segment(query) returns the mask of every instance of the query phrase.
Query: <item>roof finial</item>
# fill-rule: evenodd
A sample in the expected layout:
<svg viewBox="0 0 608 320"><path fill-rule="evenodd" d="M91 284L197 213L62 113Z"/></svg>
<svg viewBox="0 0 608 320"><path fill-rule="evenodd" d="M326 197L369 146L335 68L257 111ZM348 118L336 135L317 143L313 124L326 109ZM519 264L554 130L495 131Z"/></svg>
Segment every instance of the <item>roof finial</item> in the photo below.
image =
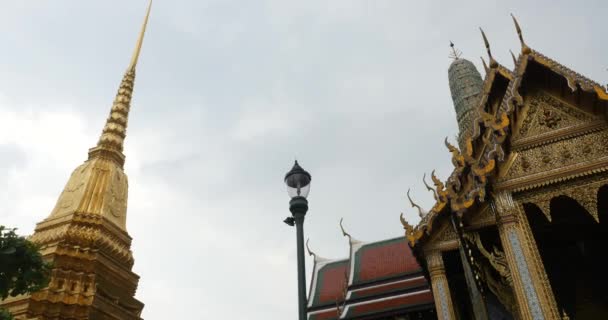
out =
<svg viewBox="0 0 608 320"><path fill-rule="evenodd" d="M512 50L509 50L510 53L513 60L514 66L518 65L517 64L517 60Z"/></svg>
<svg viewBox="0 0 608 320"><path fill-rule="evenodd" d="M408 189L407 194L408 199L410 202L411 206L417 208L419 215L420 218L424 218L425 215L426 217L427 212L418 205L414 203L410 196L410 189Z"/></svg>
<svg viewBox="0 0 608 320"><path fill-rule="evenodd" d="M143 25L130 63L128 68L122 79L118 92L115 98L108 118L96 147L89 150L89 159L101 157L109 158L117 162L120 166L124 166L124 161L123 148L127 125L134 85L135 75L135 68L141 48L144 34L149 17L152 1L150 0Z"/></svg>
<svg viewBox="0 0 608 320"><path fill-rule="evenodd" d="M134 69L135 69L139 56L143 42L144 36L146 29L151 9L152 1L153 0L149 0L149 2L144 21L142 25L141 29L136 45L135 49L133 53L131 61L129 66L129 70Z"/></svg>
<svg viewBox="0 0 608 320"><path fill-rule="evenodd" d="M490 62L490 68L494 68L498 66L497 62L495 60L492 55L489 42L482 28L480 28L480 29L484 42L489 58Z"/></svg>
<svg viewBox="0 0 608 320"><path fill-rule="evenodd" d="M515 25L516 31L521 44L522 49L522 53L526 54L531 52L529 51L531 51L524 41L522 33L522 31L518 22L514 15L511 12L511 16Z"/></svg>
<svg viewBox="0 0 608 320"><path fill-rule="evenodd" d="M452 51L449 56L451 58L454 60L458 60L462 54L460 50L455 49L454 44L451 40L450 42L450 46L452 50Z"/></svg>
<svg viewBox="0 0 608 320"><path fill-rule="evenodd" d="M436 190L434 188L430 187L428 183L426 181L426 173L424 173L423 176L423 182L427 190L432 192L435 200L438 200L438 196ZM433 171L434 173L434 170Z"/></svg>
<svg viewBox="0 0 608 320"><path fill-rule="evenodd" d="M485 60L483 57L480 57L482 61L483 66L486 73L486 75L489 71L489 69Z"/></svg>
<svg viewBox="0 0 608 320"><path fill-rule="evenodd" d="M307 250L309 255L314 257L315 261L317 257L315 253L311 251L310 247L309 246L309 238L307 238L306 245Z"/></svg>
<svg viewBox="0 0 608 320"><path fill-rule="evenodd" d="M343 223L343 218L341 218L339 223L343 236L345 236L349 238L350 239L352 239L351 235L347 232L345 230L342 223Z"/></svg>

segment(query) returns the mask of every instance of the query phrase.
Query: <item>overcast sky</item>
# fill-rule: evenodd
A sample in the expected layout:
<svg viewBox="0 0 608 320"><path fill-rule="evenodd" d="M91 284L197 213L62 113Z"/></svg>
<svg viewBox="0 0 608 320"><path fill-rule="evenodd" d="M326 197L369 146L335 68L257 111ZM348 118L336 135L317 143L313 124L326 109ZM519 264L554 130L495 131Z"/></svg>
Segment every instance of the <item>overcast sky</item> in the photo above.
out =
<svg viewBox="0 0 608 320"><path fill-rule="evenodd" d="M296 319L296 266L295 231L281 222L288 214L288 199L282 179L296 158L313 176L305 232L317 254L330 258L346 257L348 246L337 225L342 216L349 232L360 240L375 241L404 234L398 216L403 210L411 221L417 220L405 197L407 189L427 210L433 202L421 183L422 174L435 168L443 180L451 171L450 157L442 142L446 135L454 141L457 127L447 80L449 40L480 68L485 51L478 27L484 27L496 59L511 69L510 49L519 53L519 44L509 13L517 15L529 46L602 83L608 83L608 46L606 40L607 1L524 1L501 1L307 0L155 0L139 64L125 150L129 185L128 230L134 240L135 272L141 276L137 297L146 304L142 317L149 320L172 319ZM147 1L30 0L0 2L0 222L27 234L50 213L72 170L86 159L88 148L95 145L132 51Z"/></svg>

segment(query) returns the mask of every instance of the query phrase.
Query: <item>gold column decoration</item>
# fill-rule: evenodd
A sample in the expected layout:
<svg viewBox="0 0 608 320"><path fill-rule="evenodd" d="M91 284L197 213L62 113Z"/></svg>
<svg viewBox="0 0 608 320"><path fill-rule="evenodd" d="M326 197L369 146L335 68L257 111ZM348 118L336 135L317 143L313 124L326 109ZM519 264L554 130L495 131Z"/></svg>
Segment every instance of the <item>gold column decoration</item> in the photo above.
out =
<svg viewBox="0 0 608 320"><path fill-rule="evenodd" d="M439 320L455 320L456 318L454 308L446 275L442 256L440 251L430 251L425 254L427 265L430 275L433 294L436 308L436 312Z"/></svg>
<svg viewBox="0 0 608 320"><path fill-rule="evenodd" d="M513 281L513 287L516 301L519 308L520 319L529 319L540 320L559 319L560 315L535 241L523 208L515 203L510 192L502 191L493 195L492 207L497 215L499 233Z"/></svg>

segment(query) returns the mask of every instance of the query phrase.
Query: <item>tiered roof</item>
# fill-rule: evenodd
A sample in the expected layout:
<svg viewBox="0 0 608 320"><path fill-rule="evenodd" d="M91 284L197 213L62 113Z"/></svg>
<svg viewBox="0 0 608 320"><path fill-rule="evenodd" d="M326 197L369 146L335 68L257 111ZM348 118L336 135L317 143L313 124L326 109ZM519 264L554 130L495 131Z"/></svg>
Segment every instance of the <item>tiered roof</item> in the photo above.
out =
<svg viewBox="0 0 608 320"><path fill-rule="evenodd" d="M375 242L367 243L356 240L345 233L349 237L350 251L349 258L341 260L330 260L319 258L315 255L315 261L308 307L308 320L363 319L373 315L396 315L419 310L430 310L434 309L432 293L419 265L413 255L405 237L401 237Z"/></svg>
<svg viewBox="0 0 608 320"><path fill-rule="evenodd" d="M508 147L505 142L510 134L511 128L514 122L514 111L524 103L520 91L528 75L529 66L535 65L550 72L554 76L563 78L572 92L581 91L589 93L595 96L599 104L608 106L608 93L606 88L600 84L591 80L532 49L524 42L519 24L514 19L516 29L522 45L521 52L515 61L515 70L511 71L497 63L492 57L487 39L482 32L490 60L490 67L484 65L486 72L482 93L478 102L479 118L475 121L473 134L467 140L465 148L459 150L446 141L455 168L445 184L433 175L434 191L436 203L426 216L414 227L402 219L402 223L406 230L406 235L412 246L418 246L427 239L437 218L449 212L456 212L460 216L473 206L486 200L487 182L494 177L499 170L506 162L505 152ZM533 187L552 182L546 179L535 184L527 184L526 188ZM497 109L492 107L498 105Z"/></svg>

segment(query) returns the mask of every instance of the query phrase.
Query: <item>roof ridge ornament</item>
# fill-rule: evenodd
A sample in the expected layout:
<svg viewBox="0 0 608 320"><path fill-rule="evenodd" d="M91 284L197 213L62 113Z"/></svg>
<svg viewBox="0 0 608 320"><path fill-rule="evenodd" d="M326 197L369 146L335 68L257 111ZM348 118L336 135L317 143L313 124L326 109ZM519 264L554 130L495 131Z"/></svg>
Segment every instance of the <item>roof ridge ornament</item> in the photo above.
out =
<svg viewBox="0 0 608 320"><path fill-rule="evenodd" d="M343 225L343 218L341 218L339 223L343 236L348 237L349 239L349 244L352 246L354 244L362 243L362 241L358 240L350 235L344 228Z"/></svg>
<svg viewBox="0 0 608 320"><path fill-rule="evenodd" d="M510 53L513 60L514 65L514 69L517 65L517 60L512 50L509 50Z"/></svg>
<svg viewBox="0 0 608 320"><path fill-rule="evenodd" d="M493 57L491 51L489 42L482 28L480 26L479 30L480 29L484 42L484 44L486 48L487 53L489 57L489 64L490 68L494 68L498 67L498 63L497 62Z"/></svg>
<svg viewBox="0 0 608 320"><path fill-rule="evenodd" d="M407 197L410 203L413 208L417 208L419 217L422 218L424 218L428 212L429 211L427 211L423 209L413 201L410 195L410 189L408 189L407 193Z"/></svg>
<svg viewBox="0 0 608 320"><path fill-rule="evenodd" d="M454 44L451 40L450 42L450 46L452 51L449 56L449 57L455 61L461 58L462 52L454 47Z"/></svg>
<svg viewBox="0 0 608 320"><path fill-rule="evenodd" d="M352 240L352 236L347 232L345 230L343 226L343 218L341 218L339 224L340 227L342 232L343 236L345 236L349 238L349 240Z"/></svg>
<svg viewBox="0 0 608 320"><path fill-rule="evenodd" d="M437 201L438 199L438 195L436 190L430 186L429 185L426 181L426 173L423 174L423 179L422 179L425 186L427 190L432 192L435 200ZM434 173L434 170L433 171Z"/></svg>
<svg viewBox="0 0 608 320"><path fill-rule="evenodd" d="M317 255L313 252L311 250L309 246L309 238L307 238L306 243L306 248L309 255L309 256L313 256L315 261L317 259Z"/></svg>
<svg viewBox="0 0 608 320"><path fill-rule="evenodd" d="M487 64L484 58L482 57L480 57L484 68L486 75L489 71L489 69Z"/></svg>
<svg viewBox="0 0 608 320"><path fill-rule="evenodd" d="M521 49L523 54L527 54L531 52L531 50L525 42L523 38L522 31L520 26L517 20L513 14L512 13L510 14L514 23L518 37L520 41L522 49Z"/></svg>

